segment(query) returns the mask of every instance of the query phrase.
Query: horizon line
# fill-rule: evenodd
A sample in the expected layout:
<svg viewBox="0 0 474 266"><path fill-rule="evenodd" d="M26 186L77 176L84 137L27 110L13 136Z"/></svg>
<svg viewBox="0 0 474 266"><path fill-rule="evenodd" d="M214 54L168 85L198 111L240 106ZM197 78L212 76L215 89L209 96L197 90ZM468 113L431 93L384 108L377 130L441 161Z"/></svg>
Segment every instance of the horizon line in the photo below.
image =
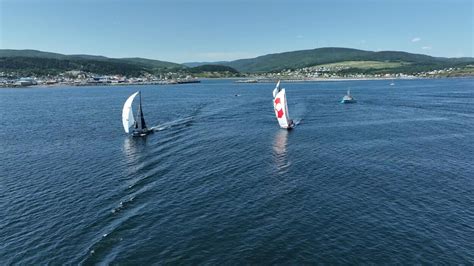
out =
<svg viewBox="0 0 474 266"><path fill-rule="evenodd" d="M348 49L361 51L378 53L381 52L399 52L417 55L422 55L431 57L436 58L446 58L450 59L463 58L474 58L474 56L461 56L457 57L455 56L451 57L443 56L436 56L420 53L414 53L401 50L368 50L355 48L334 46L328 46L326 47L321 47L305 49L286 51L278 52L263 54L257 56L251 57L246 57L230 60L216 60L212 61L200 60L189 60L182 62L178 62L153 58L149 57L131 56L125 56L121 57L109 56L101 54L75 53L67 53L55 52L43 50L28 48L19 49L9 48L0 48L0 50L28 51L34 51L61 55L68 56L91 56L104 57L110 59L119 59L136 58L152 60L160 61L169 63L180 64L180 65L192 63L205 63L226 62L230 62L240 60L253 59L269 55L281 54L294 52L315 50L322 49Z"/></svg>

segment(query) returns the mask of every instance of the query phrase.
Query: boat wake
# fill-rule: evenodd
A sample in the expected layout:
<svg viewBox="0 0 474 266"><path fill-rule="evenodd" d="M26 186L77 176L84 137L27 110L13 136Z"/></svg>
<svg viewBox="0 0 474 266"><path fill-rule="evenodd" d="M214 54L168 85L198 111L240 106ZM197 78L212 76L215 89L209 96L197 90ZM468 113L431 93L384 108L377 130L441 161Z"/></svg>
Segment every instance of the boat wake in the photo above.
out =
<svg viewBox="0 0 474 266"><path fill-rule="evenodd" d="M156 132L161 131L172 128L182 128L187 127L192 125L196 118L201 112L203 108L207 106L207 104L202 104L192 109L194 110L187 114L187 116L183 117L158 125L149 128L152 130Z"/></svg>
<svg viewBox="0 0 474 266"><path fill-rule="evenodd" d="M155 126L151 127L150 129L156 132L161 131L172 128L177 127L184 127L188 126L193 122L194 116L188 116L190 117L186 117L175 120L168 122Z"/></svg>
<svg viewBox="0 0 474 266"><path fill-rule="evenodd" d="M114 248L123 240L123 234L124 228L126 228L133 219L141 215L140 213L143 208L147 206L146 203L137 206L122 215L118 218L112 221L104 228L99 232L101 233L95 235L88 246L82 259L80 264L96 264L105 258L107 260L113 260L113 256L109 258L110 254ZM114 213L115 216L118 213ZM122 207L118 207L121 209Z"/></svg>
<svg viewBox="0 0 474 266"><path fill-rule="evenodd" d="M293 122L295 127L299 125L302 121L304 119L299 118L298 119L294 119Z"/></svg>

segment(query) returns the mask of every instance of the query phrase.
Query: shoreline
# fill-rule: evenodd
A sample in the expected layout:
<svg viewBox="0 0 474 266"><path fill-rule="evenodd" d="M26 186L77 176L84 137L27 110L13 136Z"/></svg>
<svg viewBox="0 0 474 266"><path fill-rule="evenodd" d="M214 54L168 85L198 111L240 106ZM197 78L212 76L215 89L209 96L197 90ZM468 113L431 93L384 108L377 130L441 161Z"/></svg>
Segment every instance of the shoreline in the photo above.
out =
<svg viewBox="0 0 474 266"><path fill-rule="evenodd" d="M278 80L288 83L322 82L331 82L354 81L390 81L409 80L432 79L465 79L474 78L474 76L437 77L417 77L392 78L325 78L303 79L247 79L250 80L256 80L252 82L247 82L243 79L234 77L226 78L203 78L193 82L166 83L162 82L148 82L126 83L86 83L80 84L68 83L46 84L23 86L0 86L0 89L12 89L19 88L17 89L32 88L43 88L66 87L96 87L127 86L161 85L181 85L201 83L201 81L222 80L233 80L233 83L244 84L267 83L274 83Z"/></svg>
<svg viewBox="0 0 474 266"><path fill-rule="evenodd" d="M186 84L199 83L202 81L195 79L197 80L187 80L167 82L167 81L151 82L147 82L125 83L69 83L65 82L61 83L45 84L40 84L23 86L19 85L9 86L0 86L0 88L32 88L55 87L63 86L76 87L80 87L111 86L122 86L133 85L131 86L140 85L138 86L145 85L175 85Z"/></svg>
<svg viewBox="0 0 474 266"><path fill-rule="evenodd" d="M470 76L463 76L441 77L419 77L415 76L409 77L398 77L394 78L390 77L391 78L385 77L378 77L356 78L325 78L303 79L267 79L269 78L261 79L247 79L250 80L256 80L252 82L246 81L243 79L236 79L235 83L244 84L267 83L274 83L279 80L283 82L290 83L318 82L329 82L352 81L376 81L381 80L388 81L411 80L434 79L465 79L474 78L474 75ZM233 80L236 78L215 78L221 80Z"/></svg>

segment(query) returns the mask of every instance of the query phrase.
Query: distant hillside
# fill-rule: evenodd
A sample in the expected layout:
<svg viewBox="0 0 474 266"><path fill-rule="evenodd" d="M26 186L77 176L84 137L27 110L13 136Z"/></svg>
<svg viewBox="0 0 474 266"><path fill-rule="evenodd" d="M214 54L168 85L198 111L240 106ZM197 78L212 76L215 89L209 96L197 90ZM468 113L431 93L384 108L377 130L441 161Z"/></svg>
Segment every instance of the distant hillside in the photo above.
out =
<svg viewBox="0 0 474 266"><path fill-rule="evenodd" d="M199 66L187 69L187 71L194 75L194 76L206 78L211 78L232 77L239 77L240 73L236 70L235 69L228 66L218 65L202 65L200 66Z"/></svg>
<svg viewBox="0 0 474 266"><path fill-rule="evenodd" d="M317 48L317 49L297 51L266 55L254 58L237 60L229 62L223 64L234 68L241 72L263 72L276 71L284 69L294 69L312 66L335 63L345 61L368 61L391 62L401 62L406 63L398 68L392 68L391 71L416 71L442 67L447 67L462 66L474 63L474 58L443 58L427 56L428 55L405 53L407 52L387 51L376 52L345 48Z"/></svg>
<svg viewBox="0 0 474 266"><path fill-rule="evenodd" d="M46 52L35 50L24 50L4 49L0 49L0 57L33 57L44 58L63 59L67 57L67 56L63 54L56 53Z"/></svg>
<svg viewBox="0 0 474 266"><path fill-rule="evenodd" d="M188 67L196 67L206 65L224 65L229 63L229 61L217 61L215 62L192 62L182 63L182 65L184 65Z"/></svg>
<svg viewBox="0 0 474 266"><path fill-rule="evenodd" d="M195 67L189 69L189 70L192 73L207 72L221 72L238 73L238 71L231 67L222 65L203 65Z"/></svg>
<svg viewBox="0 0 474 266"><path fill-rule="evenodd" d="M169 62L156 60L141 58L136 58L138 57L134 58L122 58L118 60L120 60L128 62L146 66L154 68L159 68L178 69L182 69L186 67L180 64Z"/></svg>
<svg viewBox="0 0 474 266"><path fill-rule="evenodd" d="M54 74L71 70L80 70L100 74L140 75L140 73L150 73L163 72L167 70L185 69L186 67L179 64L163 61L140 58L110 58L102 56L88 55L67 55L55 53L45 52L34 50L22 50L0 49L0 71L15 71L24 74L38 74L43 75L49 73Z"/></svg>
<svg viewBox="0 0 474 266"><path fill-rule="evenodd" d="M186 63L187 66L170 62L141 58L111 58L93 55L69 55L31 50L22 50L0 49L0 72L15 72L21 75L39 75L56 74L72 70L80 70L100 74L117 74L135 76L147 73L155 74L168 72L193 73L200 73L204 76L216 77L237 76L243 73L275 72L287 69L298 69L306 67L330 67L344 73L364 73L368 74L387 73L403 73L407 74L449 68L464 68L469 65L474 65L474 58L444 58L412 53L393 51L386 51L376 52L345 48L336 48L332 47L264 55L249 59L242 59L228 62L224 61L211 63L200 62Z"/></svg>
<svg viewBox="0 0 474 266"><path fill-rule="evenodd" d="M133 64L121 62L95 60L81 59L61 59L51 58L29 57L0 57L0 72L14 72L19 73L20 76L51 75L56 75L68 71L76 70L94 73L101 75L113 75L118 74L128 76L139 76L145 73L150 73L151 70Z"/></svg>

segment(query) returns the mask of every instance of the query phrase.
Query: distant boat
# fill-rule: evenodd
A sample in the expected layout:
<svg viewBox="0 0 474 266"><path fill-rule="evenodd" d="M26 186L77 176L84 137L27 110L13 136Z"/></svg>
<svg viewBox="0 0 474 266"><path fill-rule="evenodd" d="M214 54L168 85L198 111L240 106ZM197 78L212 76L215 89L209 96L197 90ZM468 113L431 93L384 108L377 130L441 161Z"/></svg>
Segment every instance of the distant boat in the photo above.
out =
<svg viewBox="0 0 474 266"><path fill-rule="evenodd" d="M392 82L391 81L390 86L394 86L395 84L396 83Z"/></svg>
<svg viewBox="0 0 474 266"><path fill-rule="evenodd" d="M288 108L287 103L286 97L286 93L284 88L280 88L280 82L279 80L273 92L273 101L275 114L279 124L281 128L288 129L292 129L295 125L292 119L289 118Z"/></svg>
<svg viewBox="0 0 474 266"><path fill-rule="evenodd" d="M126 133L130 133L130 129L133 128L131 132L133 137L140 137L145 136L153 132L153 130L147 128L144 118L142 109L141 100L141 92L139 91L130 96L126 101L123 107L122 116L122 120L124 129ZM134 116L132 108L132 104L134 100L137 95L139 95L139 99L138 112L136 117Z"/></svg>
<svg viewBox="0 0 474 266"><path fill-rule="evenodd" d="M341 101L341 103L347 104L348 103L356 103L357 101L352 96L350 93L350 89L349 89L346 94Z"/></svg>

